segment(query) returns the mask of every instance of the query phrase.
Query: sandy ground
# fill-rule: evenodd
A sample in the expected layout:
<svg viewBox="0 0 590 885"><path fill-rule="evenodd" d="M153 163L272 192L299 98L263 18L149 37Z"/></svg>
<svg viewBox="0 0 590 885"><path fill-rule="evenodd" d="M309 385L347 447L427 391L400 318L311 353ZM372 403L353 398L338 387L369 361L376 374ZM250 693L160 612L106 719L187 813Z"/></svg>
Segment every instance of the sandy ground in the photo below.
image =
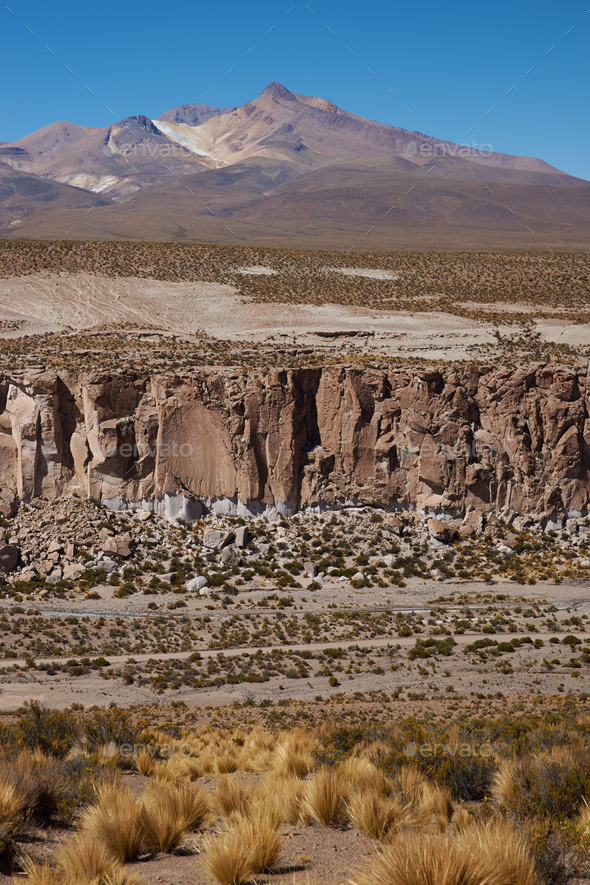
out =
<svg viewBox="0 0 590 885"><path fill-rule="evenodd" d="M390 271L380 269L351 267L347 268L339 267L327 267L323 269L326 271L339 273L348 276L384 280L395 280L399 279L400 275Z"/></svg>
<svg viewBox="0 0 590 885"><path fill-rule="evenodd" d="M202 282L176 283L128 278L111 279L87 274L54 274L43 273L0 281L0 327L7 321L8 327L1 335L9 337L68 329L76 331L109 323L131 323L186 336L202 331L215 338L243 341L246 334L252 342L275 342L283 346L338 348L352 343L363 352L377 351L386 355L427 356L434 359L465 359L473 356L472 347L495 344L492 326L441 312L423 313L384 311L329 304L321 306L253 303L245 299L230 285ZM574 345L590 344L590 324L574 325L565 320L552 319L537 322L537 329L545 340ZM243 272L267 272L270 268L242 268ZM514 332L508 325L501 333L509 335ZM16 320L21 323L17 329L12 328Z"/></svg>
<svg viewBox="0 0 590 885"><path fill-rule="evenodd" d="M268 276L272 275L276 275L277 271L267 266L261 265L253 265L244 267L236 268L236 272L239 273L249 275L264 275Z"/></svg>
<svg viewBox="0 0 590 885"><path fill-rule="evenodd" d="M346 649L357 647L374 649L371 657L378 657L380 649L398 646L399 653L395 659L401 666L391 673L386 659L384 674L364 672L349 677L342 672L339 686L329 687L327 677L311 675L309 679L291 680L278 676L265 683L239 683L218 688L196 689L189 686L156 694L150 686L124 685L120 679L103 679L97 671L74 678L66 678L62 673L51 677L42 671L0 676L0 710L13 711L32 698L51 707L63 708L75 702L102 706L114 702L123 707L138 703L167 705L172 700L183 700L190 708L223 706L234 702L290 699L310 701L318 696L327 699L337 694L378 690L390 692L401 686L407 692L426 692L427 698L435 697L428 683L436 682L439 692L457 696L501 691L505 695L555 694L559 691L579 691L587 689L584 670L579 677L571 677L576 670L563 670L572 653L568 647L551 645L549 641L554 634L537 625L535 618L522 622L522 630L544 643L539 650L524 644L509 657L513 673L501 672L491 660L485 666L464 654L463 649L482 636L471 632L453 636L457 644L453 655L436 660L438 671L420 673L417 663L407 668L406 651L415 645L416 636L399 637L395 631L376 638L340 640L265 646L264 650L322 650L331 645ZM503 593L508 597L501 605L510 608L536 602L556 606L560 621L572 614L590 613L590 591L586 585L558 585L539 583L531 587L499 582L492 587L478 582L447 581L443 584L409 579L407 588L392 591L371 587L369 601L366 590L354 594L365 598L351 601L350 588L327 585L310 598L297 594L296 605L303 608L288 612L302 616L309 612L327 613L329 605L349 610L385 607L396 610L429 613L440 594L448 599L452 591L473 595L484 592ZM38 605L41 613L140 617L149 613L146 598L138 594L127 600L112 599L109 591L99 600L67 600ZM132 660L139 664L146 660L187 659L192 650L185 652L134 654ZM185 614L204 614L207 600L191 600ZM115 668L131 660L130 655L108 655L109 664ZM544 658L554 658L558 653L561 665L548 671L540 665ZM257 602L267 591L260 590L243 595L243 604ZM199 644L198 648L204 660L219 655L219 650ZM229 614L222 609L207 612L214 621L223 621ZM245 647L222 649L226 658L241 655ZM493 638L498 642L511 641L514 633L496 633ZM451 617L457 613L459 603L445 603L444 607ZM472 611L484 605L481 600L470 605ZM11 660L5 664L19 664L25 661ZM37 664L51 659L38 657ZM167 597L161 597L163 610ZM583 633L578 627L570 632Z"/></svg>

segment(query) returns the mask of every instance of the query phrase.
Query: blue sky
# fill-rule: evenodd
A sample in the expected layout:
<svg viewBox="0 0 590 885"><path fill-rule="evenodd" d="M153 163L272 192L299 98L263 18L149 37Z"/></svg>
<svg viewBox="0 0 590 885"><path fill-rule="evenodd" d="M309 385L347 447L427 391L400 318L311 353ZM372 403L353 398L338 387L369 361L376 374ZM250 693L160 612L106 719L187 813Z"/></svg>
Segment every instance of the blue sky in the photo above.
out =
<svg viewBox="0 0 590 885"><path fill-rule="evenodd" d="M87 126L101 126L138 113L153 117L180 103L204 103L222 107L246 103L274 79L298 93L320 95L359 115L462 143L490 144L495 151L538 156L568 172L590 180L589 120L590 64L590 14L587 3L520 0L490 3L404 3L309 0L309 4L285 2L165 3L103 0L99 5L68 0L53 5L39 0L9 0L9 7L2 7L0 37L5 87L2 95L0 141L11 141L56 120L65 119Z"/></svg>

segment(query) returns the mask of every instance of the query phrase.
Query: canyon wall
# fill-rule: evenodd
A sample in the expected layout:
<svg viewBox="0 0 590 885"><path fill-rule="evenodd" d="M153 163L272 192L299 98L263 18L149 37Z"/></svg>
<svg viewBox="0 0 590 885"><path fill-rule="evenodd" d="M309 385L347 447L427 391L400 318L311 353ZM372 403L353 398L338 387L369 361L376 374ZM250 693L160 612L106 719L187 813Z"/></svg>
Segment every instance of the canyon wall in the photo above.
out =
<svg viewBox="0 0 590 885"><path fill-rule="evenodd" d="M485 512L507 509L541 518L587 513L590 494L590 432L587 371L538 364L518 368L466 365L425 368L393 366L386 370L339 366L287 370L245 370L205 369L189 378L154 376L146 379L125 371L80 377L51 373L18 373L0 378L0 500L6 503L75 493L96 498L113 508L151 507L168 516L193 519L207 510L255 514L274 509L286 515L300 508L365 504L460 516L473 509Z"/></svg>

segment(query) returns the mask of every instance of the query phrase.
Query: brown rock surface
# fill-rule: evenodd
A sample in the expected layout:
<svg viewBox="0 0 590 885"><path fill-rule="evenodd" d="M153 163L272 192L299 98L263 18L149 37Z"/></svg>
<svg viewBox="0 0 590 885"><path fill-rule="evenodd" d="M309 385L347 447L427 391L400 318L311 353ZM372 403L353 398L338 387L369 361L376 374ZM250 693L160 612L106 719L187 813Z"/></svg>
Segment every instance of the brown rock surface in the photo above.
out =
<svg viewBox="0 0 590 885"><path fill-rule="evenodd" d="M475 365L426 368L397 366L381 370L349 366L280 370L207 369L184 378L177 376L142 378L128 371L82 377L41 373L0 379L0 496L6 503L73 494L94 497L120 509L133 504L188 519L200 514L204 506L221 512L277 510L288 514L300 507L357 502L463 516L469 508L482 512L509 510L541 516L586 513L590 494L590 421L586 371L539 364L518 369Z"/></svg>
<svg viewBox="0 0 590 885"><path fill-rule="evenodd" d="M18 547L11 545L2 545L0 548L0 572L8 573L15 570L18 560Z"/></svg>
<svg viewBox="0 0 590 885"><path fill-rule="evenodd" d="M455 533L454 527L438 519L432 518L428 520L427 526L429 531L437 540L444 541L450 541Z"/></svg>

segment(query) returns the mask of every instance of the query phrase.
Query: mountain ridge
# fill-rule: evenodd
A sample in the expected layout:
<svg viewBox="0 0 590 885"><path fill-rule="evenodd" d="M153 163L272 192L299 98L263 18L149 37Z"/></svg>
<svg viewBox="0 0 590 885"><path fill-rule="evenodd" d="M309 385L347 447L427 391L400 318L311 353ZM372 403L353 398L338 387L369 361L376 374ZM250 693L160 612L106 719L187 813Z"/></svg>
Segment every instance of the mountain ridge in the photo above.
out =
<svg viewBox="0 0 590 885"><path fill-rule="evenodd" d="M371 221L380 218L383 202L389 202L386 224L457 223L483 230L499 225L500 232L539 226L563 235L585 239L590 228L590 183L572 176L535 157L525 157L484 150L485 146L463 145L360 117L323 98L295 93L275 81L243 106L220 108L199 104L182 104L153 119L139 113L105 127L86 127L60 120L11 143L0 143L0 161L12 169L108 198L80 227L88 236L135 237L139 217L156 238L164 237L172 209L180 214L173 230L186 230L193 240L218 229L211 220L208 226L199 220L202 216L237 217L255 225L265 221L278 230L286 219L299 219L304 227L316 217L347 228L351 217ZM57 200L41 218L30 211L11 220L9 207L2 210L5 226L0 235L45 235L50 225L52 230L70 229ZM493 200L498 187L509 190L498 207ZM398 211L391 204L399 199L408 208ZM413 191L414 204L405 200L404 194ZM510 205L512 187L516 204Z"/></svg>

